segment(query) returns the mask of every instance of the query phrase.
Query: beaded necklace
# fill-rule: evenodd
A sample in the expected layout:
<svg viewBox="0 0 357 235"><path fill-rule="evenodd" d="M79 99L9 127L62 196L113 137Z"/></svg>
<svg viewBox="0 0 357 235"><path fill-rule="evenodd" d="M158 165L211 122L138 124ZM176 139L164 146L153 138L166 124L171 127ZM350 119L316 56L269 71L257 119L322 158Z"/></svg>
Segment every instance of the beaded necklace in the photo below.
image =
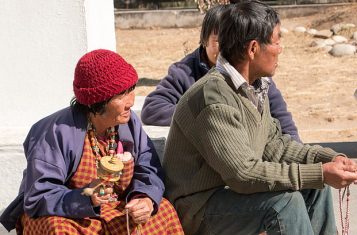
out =
<svg viewBox="0 0 357 235"><path fill-rule="evenodd" d="M91 147L95 155L96 165L97 169L99 166L99 162L103 155L104 157L106 153L102 153L101 149L99 147L98 141L96 135L96 130L93 124L89 121L88 120L88 125L87 130L89 137L91 145ZM115 140L117 132L116 132L114 127L110 127L112 128L108 128L106 132L109 137L109 142L107 146L106 145L106 150L108 153L110 157L114 157L115 151L117 145Z"/></svg>
<svg viewBox="0 0 357 235"><path fill-rule="evenodd" d="M341 235L348 235L349 233L349 212L350 194L350 190L349 186L348 186L344 188L343 193L341 189L339 189L339 208L340 212L341 228ZM343 218L343 200L345 196L346 193L346 205L345 218Z"/></svg>
<svg viewBox="0 0 357 235"><path fill-rule="evenodd" d="M117 146L116 139L117 132L116 132L114 127L108 128L106 133L109 138L109 142L105 150L109 155L105 156L105 153L102 153L98 145L98 141L95 132L95 128L89 119L88 123L88 127L87 127L92 149L95 155L96 166L97 170L97 178L107 182L115 182L119 181L122 169L124 168L124 165L120 159L116 156L115 152Z"/></svg>
<svg viewBox="0 0 357 235"><path fill-rule="evenodd" d="M87 130L89 137L92 149L95 155L95 157L96 167L98 171L100 167L100 161L104 155L99 147L98 142L96 135L96 131L94 125L90 122L92 121L88 120L88 125ZM114 159L118 160L118 159L115 155L115 149L117 148L117 144L115 140L117 133L114 127L112 127L107 129L106 133L109 138L109 142L107 146L106 150L113 161ZM129 213L127 208L125 211L126 216L126 220L127 234L130 235ZM102 186L100 189L100 195L104 195L104 189ZM139 225L137 233L140 234L140 225ZM111 164L115 164L114 160ZM120 164L124 164L122 163L120 162Z"/></svg>

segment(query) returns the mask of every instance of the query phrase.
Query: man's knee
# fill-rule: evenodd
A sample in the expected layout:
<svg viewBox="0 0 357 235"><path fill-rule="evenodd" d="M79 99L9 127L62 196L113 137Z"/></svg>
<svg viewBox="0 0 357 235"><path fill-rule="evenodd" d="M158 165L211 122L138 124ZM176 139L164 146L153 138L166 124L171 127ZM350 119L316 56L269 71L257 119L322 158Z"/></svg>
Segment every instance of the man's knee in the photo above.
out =
<svg viewBox="0 0 357 235"><path fill-rule="evenodd" d="M283 195L277 203L273 205L271 210L267 214L264 219L264 227L268 234L312 234L312 228L307 209L306 208L305 201L302 195L299 191L294 192L287 192L283 194Z"/></svg>
<svg viewBox="0 0 357 235"><path fill-rule="evenodd" d="M306 208L305 201L302 195L299 191L295 191L293 192L285 192L281 198L274 204L272 208L278 213L280 213L284 211L285 210L289 210L291 209L295 211L301 210L305 212L306 212ZM290 213L293 214L295 213Z"/></svg>

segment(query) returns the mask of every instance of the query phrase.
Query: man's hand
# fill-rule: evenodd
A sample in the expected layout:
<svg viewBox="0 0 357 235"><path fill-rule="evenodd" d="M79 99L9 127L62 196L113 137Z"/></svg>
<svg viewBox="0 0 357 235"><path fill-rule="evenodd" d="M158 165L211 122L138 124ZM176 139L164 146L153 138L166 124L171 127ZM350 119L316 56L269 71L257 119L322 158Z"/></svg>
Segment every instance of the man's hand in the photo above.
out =
<svg viewBox="0 0 357 235"><path fill-rule="evenodd" d="M335 157L333 161L334 162L341 162L346 165L348 165L357 166L357 162L354 160L344 156L339 155ZM357 180L353 182L355 183L353 184L357 184Z"/></svg>
<svg viewBox="0 0 357 235"><path fill-rule="evenodd" d="M357 163L353 160L344 156L340 155L336 156L333 160L333 162L341 162L346 165L348 165L357 166Z"/></svg>
<svg viewBox="0 0 357 235"><path fill-rule="evenodd" d="M149 197L145 197L143 198L139 198L133 199L124 207L128 210L129 214L133 220L136 224L141 224L146 223L149 219L153 211L153 205L152 201Z"/></svg>
<svg viewBox="0 0 357 235"><path fill-rule="evenodd" d="M357 164L352 160L342 156L337 156L334 160L334 161L328 163L324 163L322 167L323 168L324 182L329 185L337 189L345 187L351 184L352 183L357 181Z"/></svg>

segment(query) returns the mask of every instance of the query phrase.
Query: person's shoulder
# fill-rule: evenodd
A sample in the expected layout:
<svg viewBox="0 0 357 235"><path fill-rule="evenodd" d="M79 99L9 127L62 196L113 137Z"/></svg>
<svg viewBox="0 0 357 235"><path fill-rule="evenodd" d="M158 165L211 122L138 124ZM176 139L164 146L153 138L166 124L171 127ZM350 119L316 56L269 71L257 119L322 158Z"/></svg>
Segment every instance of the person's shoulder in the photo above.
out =
<svg viewBox="0 0 357 235"><path fill-rule="evenodd" d="M64 128L68 127L69 128L73 127L81 129L86 128L85 124L86 126L85 116L74 110L70 107L66 107L41 119L32 125L30 132L32 134L36 135L40 133L45 133L49 131L54 131L59 128L63 129Z"/></svg>
<svg viewBox="0 0 357 235"><path fill-rule="evenodd" d="M200 49L201 51L200 47L199 47L189 54L188 54L179 62L185 64L189 64L195 62L195 61L199 61L200 57Z"/></svg>
<svg viewBox="0 0 357 235"><path fill-rule="evenodd" d="M196 69L196 67L199 67L200 61L200 48L198 48L191 53L187 55L179 61L172 64L171 65L168 69L172 71L177 70L184 70L185 72L189 72L191 73L193 69Z"/></svg>
<svg viewBox="0 0 357 235"><path fill-rule="evenodd" d="M197 48L195 51L187 55L182 59L170 65L169 70L169 72L173 72L177 71L182 70L187 73L191 73L193 68L199 63L199 51Z"/></svg>
<svg viewBox="0 0 357 235"><path fill-rule="evenodd" d="M207 105L218 103L226 103L226 99L223 97L233 92L233 91L229 86L226 81L226 78L219 72L214 68L212 68L208 73L197 82L193 85L199 87L198 89L202 95L202 97ZM193 89L195 89L194 86Z"/></svg>
<svg viewBox="0 0 357 235"><path fill-rule="evenodd" d="M62 119L66 117L71 117L71 109L70 107L66 107L66 108L59 110L45 117L44 117L36 122L33 126L40 126L45 124L48 123L56 122L57 120Z"/></svg>
<svg viewBox="0 0 357 235"><path fill-rule="evenodd" d="M33 147L38 143L42 143L53 144L55 139L68 139L69 136L64 136L69 134L80 130L85 128L86 122L82 122L85 120L84 114L82 119L78 119L82 115L75 114L71 107L67 107L56 112L41 119L34 124L33 124L28 133L24 143L25 148L29 148Z"/></svg>
<svg viewBox="0 0 357 235"><path fill-rule="evenodd" d="M223 104L230 105L234 91L231 89L225 80L225 77L213 68L203 77L192 86L184 95L180 101L186 104L190 110L194 115L198 115L202 110L211 105L218 104Z"/></svg>

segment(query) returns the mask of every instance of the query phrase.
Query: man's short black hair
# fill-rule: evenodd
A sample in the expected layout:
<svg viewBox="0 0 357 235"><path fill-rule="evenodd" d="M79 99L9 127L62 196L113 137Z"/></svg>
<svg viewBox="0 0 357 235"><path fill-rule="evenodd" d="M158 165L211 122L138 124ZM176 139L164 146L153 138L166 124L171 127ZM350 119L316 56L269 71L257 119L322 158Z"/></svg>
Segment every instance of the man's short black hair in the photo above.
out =
<svg viewBox="0 0 357 235"><path fill-rule="evenodd" d="M241 61L244 57L244 53L249 42L255 40L264 45L271 43L272 34L276 25L280 24L280 20L276 11L266 4L256 0L252 0L250 1L246 1L234 4L229 4L227 8L222 13L220 19L220 23L218 39L220 47L220 52L222 55L229 63L234 64L238 61Z"/></svg>

